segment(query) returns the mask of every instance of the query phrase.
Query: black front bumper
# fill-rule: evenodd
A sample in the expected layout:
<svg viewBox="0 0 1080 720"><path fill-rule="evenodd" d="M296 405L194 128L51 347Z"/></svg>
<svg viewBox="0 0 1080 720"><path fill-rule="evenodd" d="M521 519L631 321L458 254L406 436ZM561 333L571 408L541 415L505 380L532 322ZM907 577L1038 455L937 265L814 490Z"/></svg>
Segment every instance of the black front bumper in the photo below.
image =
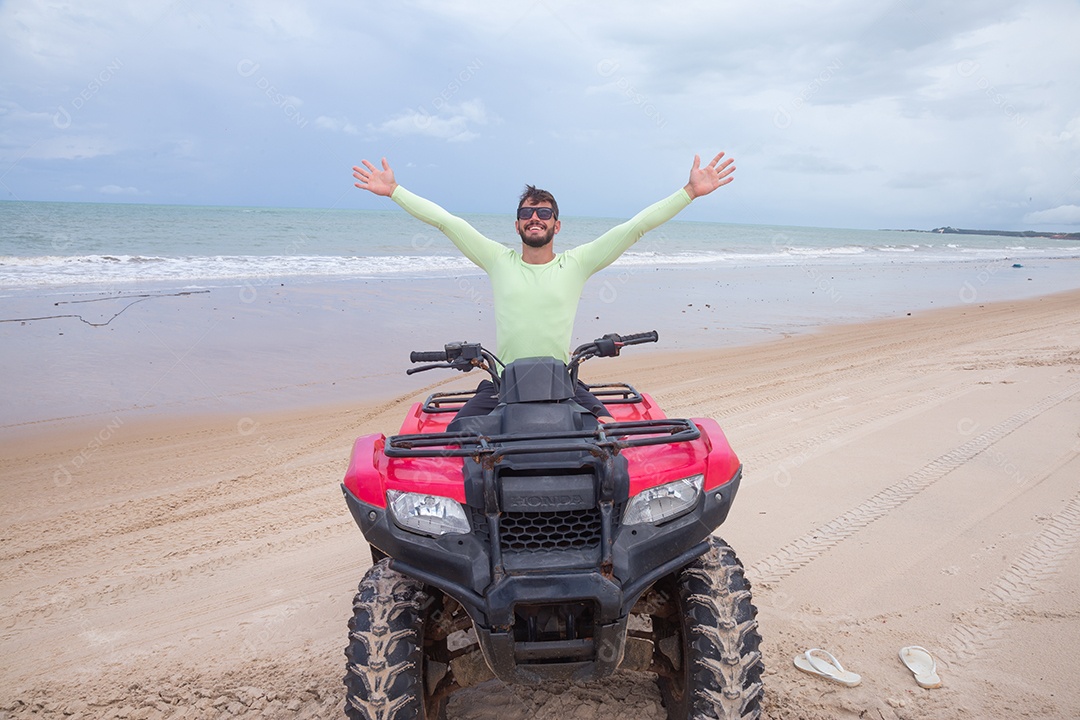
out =
<svg viewBox="0 0 1080 720"><path fill-rule="evenodd" d="M585 550L526 553L499 553L499 562L493 562L493 544L485 532L429 537L399 528L385 509L363 503L342 486L349 509L369 543L391 557L395 569L438 589L462 604L473 620L481 648L492 670L506 682L533 683L548 678L584 679L607 676L617 668L623 654L627 617L640 596L659 579L684 567L706 550L706 539L724 522L741 481L741 468L730 481L701 495L692 510L660 525L620 525L613 532L609 569L599 562L601 553ZM522 642L514 636L515 613L519 607L578 603L592 604L593 629L591 637L547 642Z"/></svg>

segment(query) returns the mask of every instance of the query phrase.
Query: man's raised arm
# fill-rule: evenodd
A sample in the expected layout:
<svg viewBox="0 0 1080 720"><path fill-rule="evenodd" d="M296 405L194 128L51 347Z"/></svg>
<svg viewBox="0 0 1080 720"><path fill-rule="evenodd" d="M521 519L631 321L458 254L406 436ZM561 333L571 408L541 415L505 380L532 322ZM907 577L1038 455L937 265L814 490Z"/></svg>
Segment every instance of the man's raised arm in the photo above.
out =
<svg viewBox="0 0 1080 720"><path fill-rule="evenodd" d="M497 255L507 251L505 247L485 237L463 219L451 214L440 206L416 195L397 183L387 160L383 157L380 170L367 160L362 160L362 166L353 166L353 175L357 180L354 186L381 196L388 197L416 218L435 227L445 234L468 259L485 270L490 267Z"/></svg>
<svg viewBox="0 0 1080 720"><path fill-rule="evenodd" d="M703 169L700 165L700 157L696 154L687 184L672 195L646 208L629 220L613 228L595 240L572 250L593 273L609 265L646 233L671 219L698 197L708 194L732 181L735 168L732 159L723 160L725 153L721 152Z"/></svg>

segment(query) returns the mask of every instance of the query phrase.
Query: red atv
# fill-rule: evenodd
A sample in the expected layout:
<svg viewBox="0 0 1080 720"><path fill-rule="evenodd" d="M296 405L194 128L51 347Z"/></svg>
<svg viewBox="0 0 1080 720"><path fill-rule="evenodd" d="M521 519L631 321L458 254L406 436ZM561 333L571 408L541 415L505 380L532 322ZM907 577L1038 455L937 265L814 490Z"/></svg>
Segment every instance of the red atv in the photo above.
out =
<svg viewBox="0 0 1080 720"><path fill-rule="evenodd" d="M498 389L499 405L490 415L453 418L471 393L436 393L412 407L397 436L367 435L356 440L342 489L350 511L369 543L374 563L358 587L346 651L346 717L365 720L444 719L449 693L495 677L507 683L602 679L620 668L655 673L668 718L758 718L762 696L760 640L750 586L732 548L711 533L724 522L740 482L742 466L715 420L666 418L650 397L621 382L587 386L605 405L616 422L601 424L573 400L579 365L588 358L617 356L623 346L657 341L653 332L622 337L611 334L576 349L568 365L550 358L522 359L505 366L479 344L455 343L438 352L412 353L411 361L435 363L408 372L441 368L486 370Z"/></svg>

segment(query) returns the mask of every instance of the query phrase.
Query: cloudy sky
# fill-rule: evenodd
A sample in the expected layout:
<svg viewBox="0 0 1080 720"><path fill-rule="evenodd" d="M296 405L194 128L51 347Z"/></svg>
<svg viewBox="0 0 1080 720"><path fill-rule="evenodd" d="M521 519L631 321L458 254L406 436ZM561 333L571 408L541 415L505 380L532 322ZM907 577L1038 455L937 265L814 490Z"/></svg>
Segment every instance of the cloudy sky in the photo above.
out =
<svg viewBox="0 0 1080 720"><path fill-rule="evenodd" d="M695 155L727 151L737 162L736 182L691 208L681 218L741 223L867 228L959 227L1080 230L1080 4L1073 0L824 0L801 2L504 0L326 0L308 3L291 0L85 0L6 0L0 4L0 196L5 199L387 209L388 201L352 188L351 164L387 156L401 183L456 212L506 212L526 181L554 191L565 215L626 216L682 185Z"/></svg>

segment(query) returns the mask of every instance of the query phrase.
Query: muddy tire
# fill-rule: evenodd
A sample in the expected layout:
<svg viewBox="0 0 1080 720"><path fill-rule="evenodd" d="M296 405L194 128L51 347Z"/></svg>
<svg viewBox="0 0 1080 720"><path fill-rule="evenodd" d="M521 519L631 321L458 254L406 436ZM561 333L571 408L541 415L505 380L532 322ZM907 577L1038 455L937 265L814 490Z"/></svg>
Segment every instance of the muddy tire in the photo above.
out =
<svg viewBox="0 0 1080 720"><path fill-rule="evenodd" d="M669 626L674 634L668 638L676 669L669 677L658 676L658 684L669 720L716 718L724 720L759 718L763 693L761 678L763 667L759 647L761 640L756 621L757 611L751 601L750 585L733 550L718 538L710 538L711 547L703 556L681 571L676 579L674 597L676 611Z"/></svg>
<svg viewBox="0 0 1080 720"><path fill-rule="evenodd" d="M372 566L360 583L353 605L353 616L349 623L349 643L345 651L347 661L344 681L346 689L345 715L352 720L439 720L445 717L446 698L434 700L426 692L424 645L424 617L430 604L422 584L391 569L385 558Z"/></svg>

